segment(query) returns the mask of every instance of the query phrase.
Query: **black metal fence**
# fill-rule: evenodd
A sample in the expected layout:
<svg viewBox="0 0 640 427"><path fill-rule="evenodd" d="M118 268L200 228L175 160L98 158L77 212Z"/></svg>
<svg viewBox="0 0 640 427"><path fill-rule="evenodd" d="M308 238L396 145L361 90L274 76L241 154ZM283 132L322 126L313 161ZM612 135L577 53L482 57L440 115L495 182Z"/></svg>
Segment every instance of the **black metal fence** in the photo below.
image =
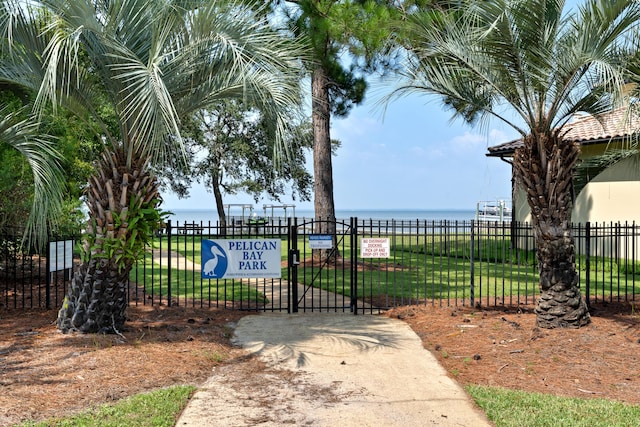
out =
<svg viewBox="0 0 640 427"><path fill-rule="evenodd" d="M24 228L6 227L0 230L0 307L9 308L56 308L60 307L73 274L73 267L78 261L75 245L79 240L81 236L50 236L44 248L25 247L24 242Z"/></svg>
<svg viewBox="0 0 640 427"><path fill-rule="evenodd" d="M258 223L233 222L224 228L217 223L170 223L160 232L131 273L129 295L131 304L172 305L206 307L226 307L245 310L290 311L297 288L292 288L291 248L295 245L298 252L296 280L302 287L302 298L308 294L329 295L335 299L331 310L350 309L354 295L359 299L358 309L376 311L395 306L413 304L462 305L491 307L528 305L534 303L539 292L534 240L529 224L491 222L365 220L352 218L349 222L337 222L333 239L335 252L332 262L320 263L309 237L319 232L315 221L281 219ZM580 286L589 303L635 301L640 291L640 227L634 223L588 224L573 225L577 256L576 265L580 275ZM21 246L22 231L5 229L0 234L0 306L10 308L59 308L73 273L75 237L53 238L44 251L25 250ZM263 239L280 239L282 250L281 278L203 279L201 246L204 239ZM366 253L367 244L374 241L382 245L378 253ZM305 311L308 303L301 298L299 307Z"/></svg>

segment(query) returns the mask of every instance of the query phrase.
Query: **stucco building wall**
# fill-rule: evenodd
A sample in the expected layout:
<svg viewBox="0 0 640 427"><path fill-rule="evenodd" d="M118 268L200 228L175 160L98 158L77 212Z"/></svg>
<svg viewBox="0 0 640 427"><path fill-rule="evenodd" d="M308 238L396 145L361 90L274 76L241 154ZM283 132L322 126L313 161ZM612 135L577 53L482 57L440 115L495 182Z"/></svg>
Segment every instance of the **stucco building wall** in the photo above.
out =
<svg viewBox="0 0 640 427"><path fill-rule="evenodd" d="M605 170L589 182L583 189L577 197L574 204L571 222L583 224L587 222L596 223L633 223L640 224L640 157L631 157L621 161ZM531 222L531 215L524 191L517 188L513 205L515 212L515 220L519 222Z"/></svg>
<svg viewBox="0 0 640 427"><path fill-rule="evenodd" d="M588 183L576 198L571 219L575 223L600 223L635 222L640 225L640 158L634 156L623 160L605 170Z"/></svg>
<svg viewBox="0 0 640 427"><path fill-rule="evenodd" d="M572 215L572 223L585 225L588 221L592 227L604 226L618 223L632 225L640 225L640 157L635 156L623 160L610 167L591 180L583 189L577 197L574 204ZM617 256L630 259L640 259L640 237L634 231L626 231L620 238L607 242L608 237L599 237L597 246L591 246L591 254L595 256ZM515 221L531 223L531 214L523 189L517 189L514 199ZM576 244L578 253L584 252L586 244L583 237L576 236ZM527 243L521 237L517 245L532 244L531 238ZM596 231L599 235L613 231L609 228Z"/></svg>

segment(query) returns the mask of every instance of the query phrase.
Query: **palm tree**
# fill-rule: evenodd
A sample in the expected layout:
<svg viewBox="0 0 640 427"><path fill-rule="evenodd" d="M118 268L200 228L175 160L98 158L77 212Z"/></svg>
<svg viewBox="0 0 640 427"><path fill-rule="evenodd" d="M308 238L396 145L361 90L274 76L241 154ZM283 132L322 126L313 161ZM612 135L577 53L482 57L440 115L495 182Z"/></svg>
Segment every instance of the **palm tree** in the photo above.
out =
<svg viewBox="0 0 640 427"><path fill-rule="evenodd" d="M639 2L631 0L589 0L574 13L567 13L564 0L460 0L458 9L449 14L424 13L409 17L406 47L409 52L403 80L389 98L416 92L440 95L445 106L453 110L454 117L460 117L471 124L492 117L502 121L520 133L525 145L516 151L513 163L515 174L531 208L539 271L541 296L536 307L538 327L579 327L589 323L590 315L578 288L579 278L575 264L575 248L571 230L572 180L581 147L562 140L565 127L575 113L584 112L594 115L609 110L621 98L624 85L624 68L622 59L631 47L632 38L625 38L635 31L640 14Z"/></svg>
<svg viewBox="0 0 640 427"><path fill-rule="evenodd" d="M47 40L45 49L38 51L43 61L43 73L37 101L41 106L63 102L78 111L88 111L99 120L98 110L108 104L118 119L118 132L110 132L107 124L103 125L104 154L97 162L86 195L90 218L85 245L86 254L58 316L58 326L62 331L77 330L83 332L118 332L125 323L128 300L126 289L133 262L140 256L160 219L157 208L160 202L157 182L149 166L163 163L176 149L171 144L183 144L179 134L180 119L219 100L240 98L258 106L276 128L276 135L284 135L289 115L299 103L299 80L298 63L304 52L301 44L270 29L259 16L259 3L248 5L235 1L107 0L44 0L36 3L38 8L28 9L19 5L11 8L13 15L28 14L23 20L7 20L28 25L43 19L46 24L40 37ZM15 40L26 50L36 40ZM276 146L281 152L286 152L283 138L279 137Z"/></svg>

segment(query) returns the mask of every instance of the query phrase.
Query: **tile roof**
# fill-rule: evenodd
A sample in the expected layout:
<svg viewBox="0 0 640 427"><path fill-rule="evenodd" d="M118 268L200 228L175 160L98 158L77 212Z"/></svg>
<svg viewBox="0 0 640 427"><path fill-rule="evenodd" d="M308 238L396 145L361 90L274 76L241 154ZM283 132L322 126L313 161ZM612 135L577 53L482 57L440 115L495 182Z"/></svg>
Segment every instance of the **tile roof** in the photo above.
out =
<svg viewBox="0 0 640 427"><path fill-rule="evenodd" d="M630 116L626 107L614 110L609 113L602 114L597 118L590 115L578 115L569 123L565 125L565 129L564 140L578 142L583 145L620 139L629 135L640 131L640 117L635 116ZM499 145L489 147L487 156L497 156L513 154L513 152L523 144L522 139L518 139Z"/></svg>

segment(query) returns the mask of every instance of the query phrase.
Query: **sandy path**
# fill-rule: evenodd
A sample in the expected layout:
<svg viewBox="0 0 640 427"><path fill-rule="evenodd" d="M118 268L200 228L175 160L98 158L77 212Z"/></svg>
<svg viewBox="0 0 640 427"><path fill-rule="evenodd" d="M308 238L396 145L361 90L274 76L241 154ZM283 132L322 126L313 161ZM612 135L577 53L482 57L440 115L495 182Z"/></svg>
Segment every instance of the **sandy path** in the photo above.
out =
<svg viewBox="0 0 640 427"><path fill-rule="evenodd" d="M279 426L284 424L323 426L407 426L491 426L485 416L475 408L462 388L450 378L429 352L423 349L419 338L407 325L399 320L376 316L355 316L347 314L266 314L243 317L235 330L235 342L268 363L274 370L260 374L259 381L249 381L250 376L234 377L232 366L217 370L192 400L176 425L180 427L193 426Z"/></svg>

